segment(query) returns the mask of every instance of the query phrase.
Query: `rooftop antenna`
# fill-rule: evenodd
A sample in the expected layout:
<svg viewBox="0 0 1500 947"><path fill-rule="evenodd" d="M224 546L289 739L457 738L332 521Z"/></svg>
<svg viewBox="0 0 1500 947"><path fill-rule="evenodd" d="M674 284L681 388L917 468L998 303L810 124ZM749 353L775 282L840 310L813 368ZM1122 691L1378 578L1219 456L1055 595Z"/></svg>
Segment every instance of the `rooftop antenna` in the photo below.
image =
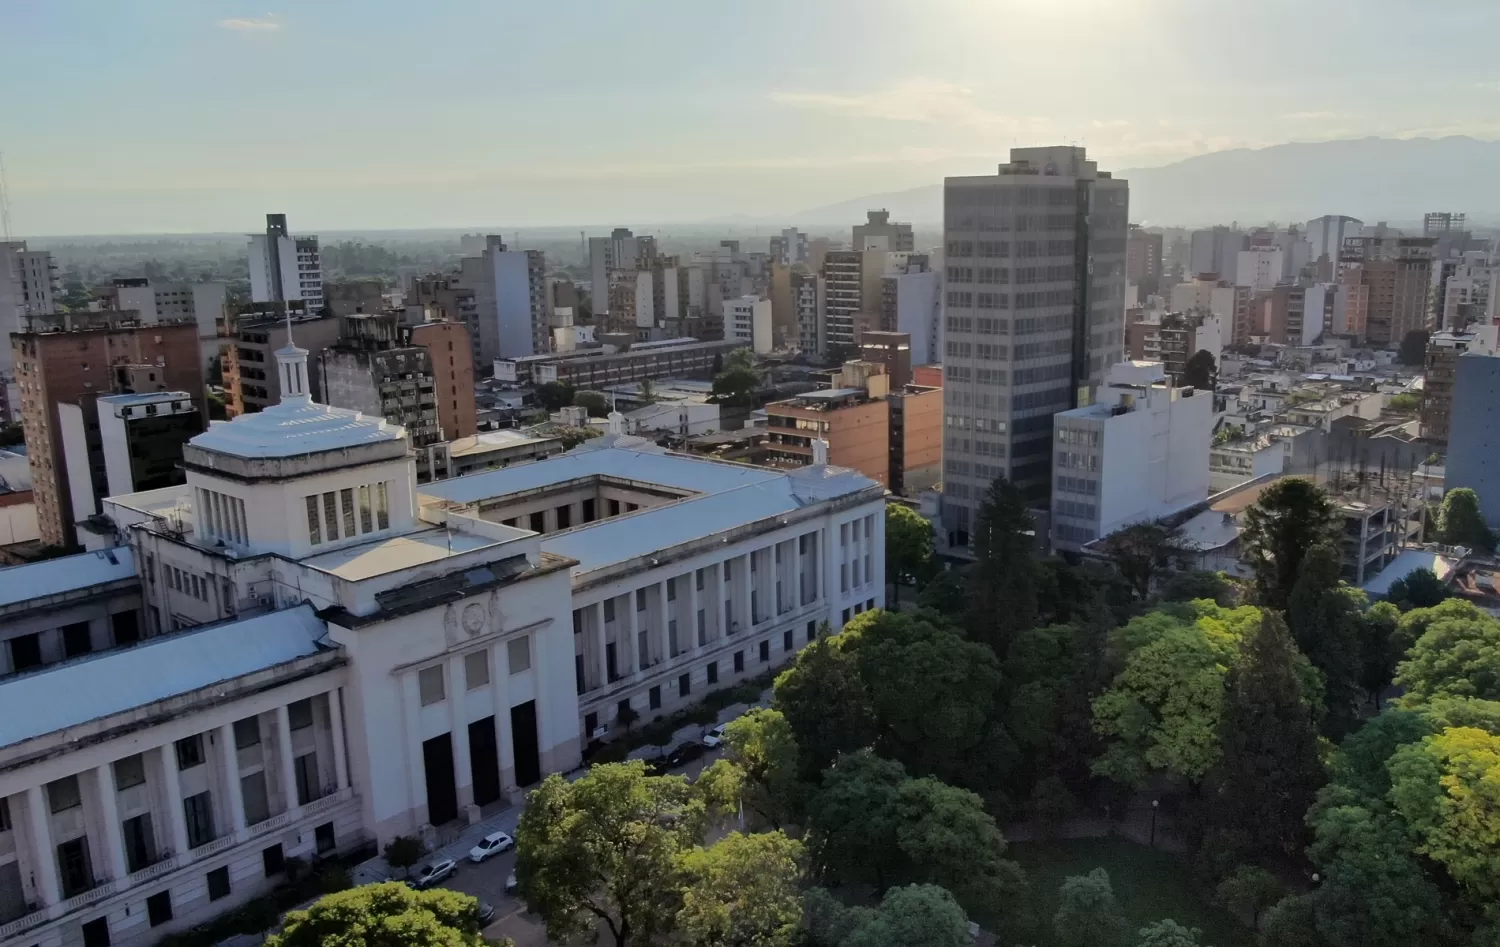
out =
<svg viewBox="0 0 1500 947"><path fill-rule="evenodd" d="M3 239L8 242L11 240L11 225L10 210L3 158L3 152L0 152L0 233L3 233Z"/></svg>

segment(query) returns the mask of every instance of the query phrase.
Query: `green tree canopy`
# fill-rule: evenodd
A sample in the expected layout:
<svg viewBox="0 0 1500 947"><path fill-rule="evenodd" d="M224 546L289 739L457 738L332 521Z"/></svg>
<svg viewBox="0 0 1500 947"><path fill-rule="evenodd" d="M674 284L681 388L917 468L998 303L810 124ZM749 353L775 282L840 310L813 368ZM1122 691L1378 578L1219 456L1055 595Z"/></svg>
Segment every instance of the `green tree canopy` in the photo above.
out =
<svg viewBox="0 0 1500 947"><path fill-rule="evenodd" d="M1198 599L1208 599L1223 607L1233 607L1241 604L1238 587L1222 572L1199 571L1178 573L1171 576L1162 586L1160 595L1163 601L1190 601Z"/></svg>
<svg viewBox="0 0 1500 947"><path fill-rule="evenodd" d="M1136 947L1200 947L1201 930L1186 927L1170 919L1164 919L1139 930L1137 934Z"/></svg>
<svg viewBox="0 0 1500 947"><path fill-rule="evenodd" d="M1495 536L1485 523L1476 492L1467 486L1450 489L1445 495L1438 516L1439 541L1451 545L1463 546L1487 553L1495 551Z"/></svg>
<svg viewBox="0 0 1500 947"><path fill-rule="evenodd" d="M267 947L321 947L332 943L346 947L483 947L485 940L480 934L476 899L444 888L418 892L403 883L389 882L380 884L366 885L325 896L306 909L290 912L280 933L274 934L266 940Z"/></svg>
<svg viewBox="0 0 1500 947"><path fill-rule="evenodd" d="M611 407L609 401L602 393L594 391L579 391L574 394L572 404L586 409L590 417L599 418L606 417L610 412Z"/></svg>
<svg viewBox="0 0 1500 947"><path fill-rule="evenodd" d="M955 569L938 570L925 584L918 596L919 607L930 610L950 620L956 620L964 615L967 605L967 585L963 572Z"/></svg>
<svg viewBox="0 0 1500 947"><path fill-rule="evenodd" d="M1215 899L1236 915L1250 915L1252 926L1258 929L1261 912L1277 903L1286 893L1285 887L1275 875L1263 868L1253 865L1241 865L1218 885Z"/></svg>
<svg viewBox="0 0 1500 947"><path fill-rule="evenodd" d="M682 904L677 916L677 928L688 943L700 947L796 947L802 925L802 904L799 886L803 856L802 845L779 831L749 835L732 833L709 848L695 848L680 855L677 867L684 884Z"/></svg>
<svg viewBox="0 0 1500 947"><path fill-rule="evenodd" d="M809 803L807 840L812 858L825 877L872 883L883 890L903 863L897 844L897 834L903 814L899 805L900 789L907 776L900 764L863 750L841 756L825 773L822 788Z"/></svg>
<svg viewBox="0 0 1500 947"><path fill-rule="evenodd" d="M563 407L573 404L575 392L571 385L556 381L544 383L536 387L535 392L538 403L549 412L554 412Z"/></svg>
<svg viewBox="0 0 1500 947"><path fill-rule="evenodd" d="M650 943L653 937L672 930L681 899L679 856L699 842L707 808L699 793L680 776L647 777L643 762L596 765L573 783L554 773L531 793L517 829L517 871L521 895L546 924L549 936L559 941L605 925L618 947L631 943Z"/></svg>
<svg viewBox="0 0 1500 947"><path fill-rule="evenodd" d="M1447 602L1435 608L1410 612L1408 618L1421 612L1440 613L1449 617L1439 617L1429 623L1397 669L1396 682L1407 689L1401 701L1409 706L1441 697L1471 697L1486 700L1500 700L1500 621L1469 606L1470 612Z"/></svg>
<svg viewBox="0 0 1500 947"><path fill-rule="evenodd" d="M993 481L977 513L971 540L975 563L968 571L970 612L966 627L974 639L989 646L998 657L1004 655L1012 638L1020 631L1034 626L1038 611L1035 525L1020 490L1002 476Z"/></svg>
<svg viewBox="0 0 1500 947"><path fill-rule="evenodd" d="M1454 879L1471 892L1476 901L1493 905L1500 901L1500 736L1476 727L1452 727L1397 750L1389 764L1392 780L1391 799L1418 840L1417 851L1443 865Z"/></svg>
<svg viewBox="0 0 1500 947"><path fill-rule="evenodd" d="M748 359L740 357L741 353L751 353L750 349L736 349L725 362L725 369L714 376L712 387L712 398L718 403L741 407L753 406L760 384L759 376L753 367L753 354L749 355Z"/></svg>
<svg viewBox="0 0 1500 947"><path fill-rule="evenodd" d="M1234 669L1220 727L1222 754L1210 783L1209 822L1225 845L1254 854L1291 854L1301 849L1305 832L1304 817L1325 777L1318 750L1318 739L1298 664L1302 661L1280 617L1267 608L1257 629L1244 643L1239 663Z"/></svg>
<svg viewBox="0 0 1500 947"><path fill-rule="evenodd" d="M1100 544L1101 549L1112 558L1117 568L1140 600L1144 600L1150 595L1152 578L1176 563L1182 554L1177 531L1158 520L1130 525L1107 536Z"/></svg>
<svg viewBox="0 0 1500 947"><path fill-rule="evenodd" d="M1287 622L1296 645L1323 675L1327 715L1324 719L1329 736L1339 736L1354 727L1365 690L1360 681L1364 669L1361 651L1363 616L1369 602L1362 591L1345 586L1339 578L1340 551L1330 543L1319 543L1306 553L1288 603Z"/></svg>
<svg viewBox="0 0 1500 947"><path fill-rule="evenodd" d="M1184 365L1184 370L1178 380L1179 385L1188 386L1207 391L1215 391L1217 379L1217 365L1213 355L1206 350L1200 349L1191 356Z"/></svg>
<svg viewBox="0 0 1500 947"><path fill-rule="evenodd" d="M840 635L821 636L797 654L795 664L776 679L772 706L784 715L799 746L802 779L813 781L842 753L870 746L876 737L875 712L856 664L844 648L847 639Z"/></svg>
<svg viewBox="0 0 1500 947"><path fill-rule="evenodd" d="M1312 481L1299 477L1286 477L1264 488L1256 502L1247 509L1240 539L1243 555L1253 569L1260 604L1284 611L1301 570L1303 558L1314 546L1324 542L1337 543L1336 513L1325 492Z"/></svg>
<svg viewBox="0 0 1500 947"><path fill-rule="evenodd" d="M774 709L754 708L727 724L724 736L726 755L714 763L713 767L734 766L743 774L739 801L773 827L777 828L800 819L811 787L800 778L800 755L796 737L784 714Z"/></svg>
<svg viewBox="0 0 1500 947"><path fill-rule="evenodd" d="M887 582L893 586L895 599L899 600L900 585L907 582L920 587L934 571L932 524L908 506L898 503L888 503L885 508L886 558Z"/></svg>
<svg viewBox="0 0 1500 947"><path fill-rule="evenodd" d="M1449 597L1446 586L1430 568L1417 568L1391 584L1386 598L1403 611L1415 608L1427 608L1436 606Z"/></svg>
<svg viewBox="0 0 1500 947"><path fill-rule="evenodd" d="M1409 330L1402 338L1398 352L1397 359L1402 365L1413 366L1421 366L1425 363L1429 334L1426 330Z"/></svg>
<svg viewBox="0 0 1500 947"><path fill-rule="evenodd" d="M1103 868L1095 868L1086 875L1068 877L1060 887L1058 907L1053 919L1054 941L1060 947L1115 947L1124 943L1125 918L1114 896L1108 873Z"/></svg>
<svg viewBox="0 0 1500 947"><path fill-rule="evenodd" d="M842 942L840 947L972 947L973 941L970 936L965 915L950 893L939 887L931 885L910 885L889 890L877 910L859 912L855 928Z"/></svg>

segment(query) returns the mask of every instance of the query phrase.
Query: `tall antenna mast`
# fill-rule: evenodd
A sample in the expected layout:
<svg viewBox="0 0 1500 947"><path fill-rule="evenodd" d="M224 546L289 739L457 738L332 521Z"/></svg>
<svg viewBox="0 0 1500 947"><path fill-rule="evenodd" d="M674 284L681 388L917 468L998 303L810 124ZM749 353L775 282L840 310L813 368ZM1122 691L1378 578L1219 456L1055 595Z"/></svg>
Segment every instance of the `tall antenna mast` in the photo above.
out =
<svg viewBox="0 0 1500 947"><path fill-rule="evenodd" d="M8 242L12 240L10 210L3 158L3 152L0 152L0 234L3 234L3 239Z"/></svg>

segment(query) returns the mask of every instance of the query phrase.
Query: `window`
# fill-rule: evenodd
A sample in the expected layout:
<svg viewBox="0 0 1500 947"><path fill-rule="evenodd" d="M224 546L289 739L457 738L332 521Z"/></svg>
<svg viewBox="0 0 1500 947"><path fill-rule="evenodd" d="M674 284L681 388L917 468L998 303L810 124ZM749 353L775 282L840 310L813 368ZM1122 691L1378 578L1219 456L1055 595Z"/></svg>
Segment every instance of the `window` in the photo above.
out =
<svg viewBox="0 0 1500 947"><path fill-rule="evenodd" d="M667 592L667 602L675 601L677 597L676 582L676 577L667 578L666 586Z"/></svg>
<svg viewBox="0 0 1500 947"><path fill-rule="evenodd" d="M620 515L620 504L618 500L612 499L608 501L608 515L612 517Z"/></svg>
<svg viewBox="0 0 1500 947"><path fill-rule="evenodd" d="M298 730L312 726L314 721L312 702L311 698L307 698L287 704L289 724L289 730Z"/></svg>
<svg viewBox="0 0 1500 947"><path fill-rule="evenodd" d="M770 658L770 644L769 639L759 642L759 660L762 662L769 662Z"/></svg>
<svg viewBox="0 0 1500 947"><path fill-rule="evenodd" d="M528 636L521 636L507 642L507 655L509 670L512 675L530 670L531 664Z"/></svg>
<svg viewBox="0 0 1500 947"><path fill-rule="evenodd" d="M355 515L353 488L343 488L340 493L343 516L343 525L344 535L348 537L357 535Z"/></svg>
<svg viewBox="0 0 1500 947"><path fill-rule="evenodd" d="M257 745L261 742L257 715L237 720L233 725L236 748L243 749Z"/></svg>
<svg viewBox="0 0 1500 947"><path fill-rule="evenodd" d="M490 683L489 654L486 650L473 652L465 655L464 661L466 684L466 690L472 690Z"/></svg>
<svg viewBox="0 0 1500 947"><path fill-rule="evenodd" d="M271 877L281 873L285 866L285 859L282 845L278 843L264 849L262 853L264 873L265 877Z"/></svg>
<svg viewBox="0 0 1500 947"><path fill-rule="evenodd" d="M298 805L306 805L322 795L315 751L295 757L293 766L298 801Z"/></svg>
<svg viewBox="0 0 1500 947"><path fill-rule="evenodd" d="M375 484L377 529L384 530L389 527L389 519L387 486L385 482Z"/></svg>
<svg viewBox="0 0 1500 947"><path fill-rule="evenodd" d="M146 779L144 768L144 760L140 753L114 762L113 766L115 786L117 791L122 791L145 783Z"/></svg>
<svg viewBox="0 0 1500 947"><path fill-rule="evenodd" d="M529 528L533 533L545 533L545 511L532 512L529 516Z"/></svg>
<svg viewBox="0 0 1500 947"><path fill-rule="evenodd" d="M614 598L604 599L603 605L604 621L607 623L615 620Z"/></svg>
<svg viewBox="0 0 1500 947"><path fill-rule="evenodd" d="M14 637L9 641L11 651L12 667L15 671L21 671L42 665L40 642L40 637L38 633L31 633Z"/></svg>
<svg viewBox="0 0 1500 947"><path fill-rule="evenodd" d="M443 670L442 665L435 665L421 669L418 674L419 693L421 706L426 706L443 701L445 697Z"/></svg>
<svg viewBox="0 0 1500 947"><path fill-rule="evenodd" d="M373 522L370 495L370 489L368 485L363 485L358 488L358 496L361 531L367 533L373 531Z"/></svg>
<svg viewBox="0 0 1500 947"><path fill-rule="evenodd" d="M93 649L90 634L89 623L85 621L63 626L62 631L65 658L69 658L90 653Z"/></svg>
<svg viewBox="0 0 1500 947"><path fill-rule="evenodd" d="M47 789L50 811L55 814L80 806L81 800L79 784L76 775L65 777L47 784Z"/></svg>
<svg viewBox="0 0 1500 947"><path fill-rule="evenodd" d="M264 770L241 777L241 793L245 816L247 825L255 825L266 820L270 817Z"/></svg>
<svg viewBox="0 0 1500 947"><path fill-rule="evenodd" d="M169 891L163 891L146 898L146 904L150 926L154 927L172 920L172 909Z"/></svg>
<svg viewBox="0 0 1500 947"><path fill-rule="evenodd" d="M660 709L661 705L661 688L659 684L650 688L648 695L648 703L650 711Z"/></svg>
<svg viewBox="0 0 1500 947"><path fill-rule="evenodd" d="M871 610L875 608L875 600L873 598L866 600L865 606L866 610Z"/></svg>
<svg viewBox="0 0 1500 947"><path fill-rule="evenodd" d="M646 597L644 589L638 589L635 594L636 606L636 611L644 611L646 608Z"/></svg>
<svg viewBox="0 0 1500 947"><path fill-rule="evenodd" d="M582 519L584 523L593 522L596 518L596 501L593 498L582 500Z"/></svg>
<svg viewBox="0 0 1500 947"><path fill-rule="evenodd" d="M143 814L123 821L121 838L125 856L127 872L133 873L148 867L156 861L154 838L151 826L151 818L149 814Z"/></svg>
<svg viewBox="0 0 1500 947"><path fill-rule="evenodd" d="M685 696L691 693L691 673L684 673L678 676L678 691L680 696Z"/></svg>
<svg viewBox="0 0 1500 947"><path fill-rule="evenodd" d="M8 802L5 798L0 798L0 833L12 831Z"/></svg>
<svg viewBox="0 0 1500 947"><path fill-rule="evenodd" d="M784 652L791 652L794 648L794 632L790 629L783 632L783 648Z"/></svg>
<svg viewBox="0 0 1500 947"><path fill-rule="evenodd" d="M189 847L196 848L213 841L215 837L210 791L205 791L183 798L183 804Z"/></svg>
<svg viewBox="0 0 1500 947"><path fill-rule="evenodd" d="M842 624L847 624L851 619L851 609L845 608L842 612Z"/></svg>
<svg viewBox="0 0 1500 947"><path fill-rule="evenodd" d="M706 644L706 615L705 610L700 608L697 612L696 618L697 638L698 645L702 646Z"/></svg>
<svg viewBox="0 0 1500 947"><path fill-rule="evenodd" d="M584 725L585 734L591 737L598 726L598 716L597 712L591 712L585 716Z"/></svg>
<svg viewBox="0 0 1500 947"><path fill-rule="evenodd" d="M811 620L807 622L806 631L806 640L810 643L817 637L817 624L815 620Z"/></svg>
<svg viewBox="0 0 1500 947"><path fill-rule="evenodd" d="M83 941L83 947L110 947L110 938L107 917L100 917L83 924L81 930Z"/></svg>
<svg viewBox="0 0 1500 947"><path fill-rule="evenodd" d="M712 685L718 683L718 672L717 661L712 661L706 666L707 678L707 684Z"/></svg>
<svg viewBox="0 0 1500 947"><path fill-rule="evenodd" d="M743 672L744 668L744 651L736 651L734 654L734 670L737 674Z"/></svg>
<svg viewBox="0 0 1500 947"><path fill-rule="evenodd" d="M632 707L630 698L626 698L619 701L617 705L617 718L629 718L634 712Z"/></svg>
<svg viewBox="0 0 1500 947"><path fill-rule="evenodd" d="M336 847L334 822L330 821L315 827L315 844L316 850L320 855L333 851Z"/></svg>
<svg viewBox="0 0 1500 947"><path fill-rule="evenodd" d="M206 878L209 897L211 901L227 897L231 892L230 878L228 867L224 866L208 872Z"/></svg>
<svg viewBox="0 0 1500 947"><path fill-rule="evenodd" d="M316 494L305 497L306 512L310 545L319 545L322 541L322 535Z"/></svg>
<svg viewBox="0 0 1500 947"><path fill-rule="evenodd" d="M705 570L700 568L695 572L696 590L703 591L705 587Z"/></svg>
<svg viewBox="0 0 1500 947"><path fill-rule="evenodd" d="M322 494L323 500L324 521L327 528L327 540L333 541L338 539L338 520L336 495L333 491Z"/></svg>
<svg viewBox="0 0 1500 947"><path fill-rule="evenodd" d="M571 505L562 505L557 507L555 512L556 516L557 529L560 530L571 528Z"/></svg>
<svg viewBox="0 0 1500 947"><path fill-rule="evenodd" d="M202 764L205 758L204 754L201 733L176 741L175 747L178 767L179 770L186 770Z"/></svg>

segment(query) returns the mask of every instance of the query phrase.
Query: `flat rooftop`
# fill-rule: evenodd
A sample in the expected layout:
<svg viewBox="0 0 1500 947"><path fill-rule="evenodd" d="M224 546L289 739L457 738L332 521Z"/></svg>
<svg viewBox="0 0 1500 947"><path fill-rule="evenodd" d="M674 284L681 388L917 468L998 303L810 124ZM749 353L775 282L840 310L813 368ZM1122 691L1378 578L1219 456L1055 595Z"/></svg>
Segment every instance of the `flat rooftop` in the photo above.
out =
<svg viewBox="0 0 1500 947"><path fill-rule="evenodd" d="M438 527L376 540L322 553L299 560L300 564L350 581L358 582L404 569L418 567L488 547L504 545L504 541L489 536ZM514 530L517 539L529 535L525 530Z"/></svg>
<svg viewBox="0 0 1500 947"><path fill-rule="evenodd" d="M0 713L0 748L110 716L293 661L325 649L320 643L327 630L307 604L291 609L150 638L133 646L56 664L0 682L0 706L25 710L19 713Z"/></svg>
<svg viewBox="0 0 1500 947"><path fill-rule="evenodd" d="M676 500L543 536L542 551L578 560L574 576L629 561L697 539L795 511L819 501L853 494L880 485L855 471L832 467L781 471L667 452L639 438L608 436L545 460L418 486L418 491L424 498L472 504L600 475L692 492Z"/></svg>
<svg viewBox="0 0 1500 947"><path fill-rule="evenodd" d="M116 581L137 578L131 548L123 546L0 569L0 607L20 604Z"/></svg>

